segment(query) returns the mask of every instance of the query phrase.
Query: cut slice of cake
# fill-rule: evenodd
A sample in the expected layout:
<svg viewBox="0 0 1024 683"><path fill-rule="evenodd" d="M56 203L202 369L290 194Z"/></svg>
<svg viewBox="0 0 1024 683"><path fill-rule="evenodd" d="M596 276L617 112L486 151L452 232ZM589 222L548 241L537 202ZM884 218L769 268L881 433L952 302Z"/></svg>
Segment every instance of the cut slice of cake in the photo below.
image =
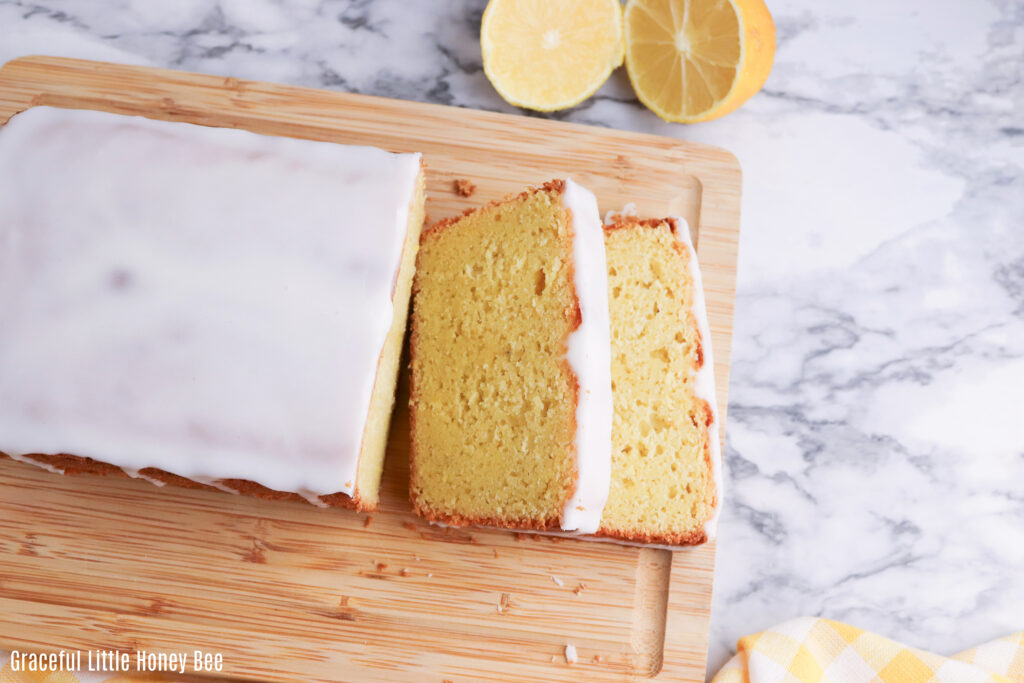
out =
<svg viewBox="0 0 1024 683"><path fill-rule="evenodd" d="M541 530L559 529L597 532L610 474L611 422L608 298L603 229L593 194L569 180L560 180L430 227L423 236L415 280L411 341L411 400L410 492L415 511L433 521L453 525L473 524Z"/></svg>
<svg viewBox="0 0 1024 683"><path fill-rule="evenodd" d="M720 451L711 348L700 270L685 222L680 219L644 220L619 215L606 229L612 357L611 364L615 418L612 433L612 471L609 495L603 511L599 535L630 541L674 546L698 544L714 536L721 494Z"/></svg>
<svg viewBox="0 0 1024 683"><path fill-rule="evenodd" d="M376 505L423 211L421 156L106 113L36 107L15 116L0 131L0 299L4 332L0 337L0 453L61 472L130 475L153 481L367 509Z"/></svg>
<svg viewBox="0 0 1024 683"><path fill-rule="evenodd" d="M605 537L620 542L675 547L702 543L714 535L721 494L720 458L710 343L700 272L685 222L678 219L643 220L620 215L602 230L598 228L594 198L569 181L558 181L434 226L424 234L415 281L412 332L410 491L415 511L433 521L453 525L471 524Z"/></svg>

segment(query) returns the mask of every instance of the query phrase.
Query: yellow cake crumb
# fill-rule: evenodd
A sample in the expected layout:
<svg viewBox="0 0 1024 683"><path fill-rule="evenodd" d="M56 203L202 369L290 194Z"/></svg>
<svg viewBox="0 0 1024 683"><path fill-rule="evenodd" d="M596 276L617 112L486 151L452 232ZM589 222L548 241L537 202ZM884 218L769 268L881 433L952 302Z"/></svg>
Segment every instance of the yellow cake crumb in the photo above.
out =
<svg viewBox="0 0 1024 683"><path fill-rule="evenodd" d="M628 218L606 229L606 254L609 276L609 305L612 324L612 374L614 415L612 439L612 481L602 517L601 534L624 539L678 545L705 541L703 525L712 512L714 497L708 449L710 406L694 392L695 370L702 365L702 342L693 313L694 291L688 249L673 234L673 224L667 221L641 221Z"/></svg>
<svg viewBox="0 0 1024 683"><path fill-rule="evenodd" d="M560 200L565 184L557 181L431 228L424 233L415 282L411 347L411 415L410 492L416 512L430 519L454 525L475 524L541 529L557 526L563 509L575 486L575 408L576 380L565 357L568 337L579 323L579 309L573 282L570 219Z"/></svg>

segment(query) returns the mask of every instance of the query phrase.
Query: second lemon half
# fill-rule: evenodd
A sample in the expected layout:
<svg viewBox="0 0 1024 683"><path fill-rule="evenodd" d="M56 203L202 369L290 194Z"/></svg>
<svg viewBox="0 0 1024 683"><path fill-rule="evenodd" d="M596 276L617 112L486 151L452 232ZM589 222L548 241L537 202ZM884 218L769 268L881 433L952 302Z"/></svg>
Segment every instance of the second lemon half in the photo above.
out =
<svg viewBox="0 0 1024 683"><path fill-rule="evenodd" d="M627 51L625 63L639 100L666 121L690 123L714 119L733 111L762 88L771 70L775 49L775 31L772 18L763 0L630 0L625 11Z"/></svg>
<svg viewBox="0 0 1024 683"><path fill-rule="evenodd" d="M482 16L481 43L485 73L500 95L511 104L539 111L552 111L576 105L589 97L605 82L612 71L623 62L624 54L622 8L619 0L578 0L574 3L548 0L491 0Z"/></svg>

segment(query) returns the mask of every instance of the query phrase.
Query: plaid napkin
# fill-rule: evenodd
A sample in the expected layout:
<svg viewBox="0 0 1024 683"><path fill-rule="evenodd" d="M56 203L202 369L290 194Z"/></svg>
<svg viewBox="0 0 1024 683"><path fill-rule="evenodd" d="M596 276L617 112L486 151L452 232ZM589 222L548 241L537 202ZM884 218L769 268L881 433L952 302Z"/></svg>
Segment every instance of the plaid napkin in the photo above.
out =
<svg viewBox="0 0 1024 683"><path fill-rule="evenodd" d="M946 657L912 648L840 622L810 617L791 620L759 633L740 638L737 645L738 652L715 676L712 683L975 683L1024 683L1024 631L976 647L950 657Z"/></svg>

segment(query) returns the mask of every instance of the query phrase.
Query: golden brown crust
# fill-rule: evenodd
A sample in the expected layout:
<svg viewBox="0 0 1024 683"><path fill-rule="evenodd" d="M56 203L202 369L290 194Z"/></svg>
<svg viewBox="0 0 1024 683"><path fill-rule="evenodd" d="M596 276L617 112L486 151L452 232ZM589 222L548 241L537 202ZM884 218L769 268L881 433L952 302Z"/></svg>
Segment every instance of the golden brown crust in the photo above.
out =
<svg viewBox="0 0 1024 683"><path fill-rule="evenodd" d="M600 530L594 535L600 537L608 538L635 543L675 546L684 546L699 545L707 542L708 538L703 528L672 534L661 534L637 530L618 530L614 531Z"/></svg>
<svg viewBox="0 0 1024 683"><path fill-rule="evenodd" d="M582 314L579 297L575 285L576 280L575 273L575 260L573 256L573 240L575 235L572 230L572 211L566 207L565 212L567 224L567 237L563 247L567 256L567 268L569 287L572 294L573 303L566 310L566 319L570 324L570 328L564 339L565 348L568 349L568 340L572 333L579 329L582 323ZM563 181L558 181L563 189L564 185Z"/></svg>
<svg viewBox="0 0 1024 683"><path fill-rule="evenodd" d="M90 474L104 476L128 477L129 475L120 468L108 463L89 458L65 454L54 455L42 454L26 454L23 459L62 470L66 473L75 474Z"/></svg>
<svg viewBox="0 0 1024 683"><path fill-rule="evenodd" d="M582 312L579 296L576 290L575 263L573 256L573 242L575 235L572 228L573 224L572 210L565 206L566 240L562 247L567 258L567 276L572 302L565 312L569 327L563 339L564 354L562 362L563 372L571 379L572 405L578 407L580 390L579 379L568 359L568 353L570 337L582 324ZM568 480L561 482L566 493L558 508L563 511L577 491L579 474L577 460L574 456ZM574 408L571 415L570 433L575 437L578 430L576 411ZM557 193L564 193L564 181L549 181L545 188L553 183L557 183ZM558 526L560 529L560 518Z"/></svg>
<svg viewBox="0 0 1024 683"><path fill-rule="evenodd" d="M703 340L699 327L695 323L696 318L691 313L690 317L694 332L695 338L695 349L696 359L695 366L698 371L703 368L704 363Z"/></svg>
<svg viewBox="0 0 1024 683"><path fill-rule="evenodd" d="M719 435L711 433L711 430L716 427L714 411L712 407L706 400L702 400L702 407L704 411L705 419L705 426L709 436L705 439L704 450L704 455L705 465L709 473L714 472L715 468L711 452L711 439L715 438ZM717 510L719 504L718 495L719 493L717 483L713 476L709 476L706 484L707 488L706 497L707 503L712 510Z"/></svg>
<svg viewBox="0 0 1024 683"><path fill-rule="evenodd" d="M555 517L540 521L528 519L509 519L493 517L474 517L438 511L414 501L413 509L416 514L432 523L455 527L470 527L468 526L499 528L522 530L548 531L560 529L560 517Z"/></svg>
<svg viewBox="0 0 1024 683"><path fill-rule="evenodd" d="M62 470L64 475L88 475L111 476L126 478L131 478L123 469L109 463L91 458L67 454L29 454L23 459ZM252 481L241 479L224 479L217 482L240 494L270 500L285 500L308 503L309 501L297 493L273 490ZM162 470L162 469L150 467L140 470L139 474L146 478L183 488L206 490L224 492L223 489ZM363 510L358 500L339 492L318 497L328 506ZM1 452L0 456L10 457Z"/></svg>

